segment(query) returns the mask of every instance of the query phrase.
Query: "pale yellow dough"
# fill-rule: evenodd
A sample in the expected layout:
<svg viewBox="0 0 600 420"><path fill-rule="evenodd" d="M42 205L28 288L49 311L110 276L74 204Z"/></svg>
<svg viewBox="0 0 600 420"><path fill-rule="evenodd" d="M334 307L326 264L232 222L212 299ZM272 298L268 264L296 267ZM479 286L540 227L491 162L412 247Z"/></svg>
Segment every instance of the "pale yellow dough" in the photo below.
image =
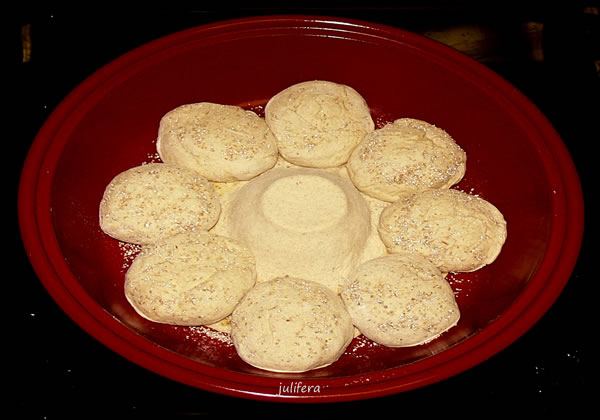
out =
<svg viewBox="0 0 600 420"><path fill-rule="evenodd" d="M461 316L451 288L440 271L427 260L419 255L405 253L384 256L366 262L357 268L347 280L341 296L354 324L363 335L382 345L390 347L408 347L426 343L434 339L455 325Z"/></svg>
<svg viewBox="0 0 600 420"><path fill-rule="evenodd" d="M246 244L255 255L259 282L286 275L317 281L338 292L344 278L361 260L371 233L371 215L366 202L348 179L326 170L303 168L275 168L255 178L239 188L228 204L223 223L228 227L228 235Z"/></svg>
<svg viewBox="0 0 600 420"><path fill-rule="evenodd" d="M127 271L125 281L125 295L132 306L141 316L156 322L177 325L202 325L213 324L229 316L244 294L254 286L256 279L255 261L250 251L233 239L206 232L186 233L167 237L156 244L144 246Z"/></svg>
<svg viewBox="0 0 600 420"><path fill-rule="evenodd" d="M220 215L221 208L219 199L211 183L204 177L187 169L161 163L149 163L123 171L112 179L106 188L99 206L99 221L101 229L110 236L121 241L137 244L151 244L164 237L188 230L206 231L215 225Z"/></svg>
<svg viewBox="0 0 600 420"><path fill-rule="evenodd" d="M506 222L497 207L478 197L451 189L466 173L466 153L445 130L418 119L400 118L376 130L367 101L352 87L331 81L311 80L294 84L274 95L265 106L265 117L237 106L203 102L181 105L161 118L155 147L163 163L141 165L116 176L107 187L99 208L101 230L119 240L143 245L125 275L125 296L133 308L143 317L155 322L176 325L201 325L229 334L240 358L254 367L275 372L302 372L326 366L338 360L354 337L361 334L386 347L408 347L427 343L457 324L461 315L445 273L476 270L496 260L506 238Z"/></svg>
<svg viewBox="0 0 600 420"><path fill-rule="evenodd" d="M276 140L264 120L255 113L237 106L217 104L208 102L181 105L164 115L160 122L157 140L157 152L164 162L184 167L198 172L211 181L228 182L250 179L275 165L278 155Z"/></svg>
<svg viewBox="0 0 600 420"><path fill-rule="evenodd" d="M279 152L288 161L301 166L321 168L338 166L345 163L354 148L366 134L374 129L374 125L367 102L356 90L346 85L322 80L311 80L292 85L273 96L268 102L265 108L265 120L277 139Z"/></svg>
<svg viewBox="0 0 600 420"><path fill-rule="evenodd" d="M401 118L366 135L352 153L346 166L353 182L359 190L375 198L389 202L396 201L402 194L430 189L448 188L460 181L466 172L466 154L448 133L437 127L424 121L408 118Z"/></svg>
<svg viewBox="0 0 600 420"><path fill-rule="evenodd" d="M380 215L379 234L390 253L411 252L419 254L428 259L443 272L471 272L493 262L498 256L507 237L507 224L501 212L493 205L480 197L453 189L425 191L404 196L384 209Z"/></svg>
<svg viewBox="0 0 600 420"><path fill-rule="evenodd" d="M354 337L354 329L349 315L340 297L330 289L319 283L307 280L288 277L282 277L259 283L246 294L232 314L232 338L238 354L245 362L262 369L278 372L302 372L326 366L338 360Z"/></svg>

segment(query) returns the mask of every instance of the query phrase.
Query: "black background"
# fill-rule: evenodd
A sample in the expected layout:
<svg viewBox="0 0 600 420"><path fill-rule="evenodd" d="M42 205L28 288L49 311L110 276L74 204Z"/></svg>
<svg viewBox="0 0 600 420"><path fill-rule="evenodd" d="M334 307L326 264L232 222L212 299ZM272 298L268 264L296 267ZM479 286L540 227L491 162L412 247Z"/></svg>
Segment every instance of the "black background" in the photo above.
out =
<svg viewBox="0 0 600 420"><path fill-rule="evenodd" d="M395 7L376 6L335 8L323 7L282 8L254 7L231 9L214 8L119 10L113 8L82 10L20 10L11 16L8 61L16 77L5 79L7 93L16 79L15 97L5 94L10 111L4 113L5 159L9 164L12 209L9 254L4 261L5 282L10 286L3 298L9 302L4 319L9 328L3 339L7 375L2 375L9 391L3 409L19 418L121 417L132 418L219 417L235 413L239 408L246 418L302 418L378 416L473 416L568 413L581 415L596 404L595 382L591 380L592 347L588 344L596 333L599 303L595 296L598 270L592 270L592 248L595 225L595 203L590 200L592 184L597 178L594 166L595 145L600 139L598 125L600 92L599 15L582 3L559 2L551 6L517 5L488 2L486 8L463 4L398 3ZM427 387L387 397L348 403L297 405L249 401L209 393L171 381L135 365L93 339L64 314L39 283L22 248L16 213L17 188L22 164L32 140L54 107L80 82L104 64L135 47L156 38L181 29L230 18L257 15L297 13L349 17L391 25L419 33L443 31L463 24L487 28L494 47L475 57L515 85L540 108L561 135L578 168L586 200L586 223L584 241L579 261L566 288L544 317L519 340L487 361L456 376ZM522 25L527 22L543 23L543 60L533 60ZM23 63L21 32L24 25L30 25L31 57Z"/></svg>

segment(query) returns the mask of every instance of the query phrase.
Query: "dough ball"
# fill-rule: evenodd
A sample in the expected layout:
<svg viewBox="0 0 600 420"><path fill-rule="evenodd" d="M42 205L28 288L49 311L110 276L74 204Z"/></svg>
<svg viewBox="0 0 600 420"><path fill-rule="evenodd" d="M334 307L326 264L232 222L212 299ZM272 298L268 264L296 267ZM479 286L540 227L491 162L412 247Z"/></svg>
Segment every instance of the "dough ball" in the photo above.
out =
<svg viewBox="0 0 600 420"><path fill-rule="evenodd" d="M336 361L343 353L353 338L354 330L351 320L339 296L319 283L307 280L288 277L282 277L259 283L245 295L232 314L232 338L236 349L241 358L249 364L262 369L279 372L301 372L326 366Z"/></svg>
<svg viewBox="0 0 600 420"><path fill-rule="evenodd" d="M236 106L203 102L179 106L165 114L160 122L157 143L158 154L164 162L187 168L196 171L211 181L222 182L231 182L241 180L248 180L274 166L278 156L276 140L263 119L253 112Z"/></svg>
<svg viewBox="0 0 600 420"><path fill-rule="evenodd" d="M277 139L279 152L287 161L301 166L321 168L338 166L346 163L351 152L365 135L375 129L367 102L356 90L348 86L328 81L314 80L292 85L272 97L265 107L265 120Z"/></svg>
<svg viewBox="0 0 600 420"><path fill-rule="evenodd" d="M443 272L471 272L493 262L499 254L507 236L506 221L498 209L487 201L477 196L453 189L430 190L405 196L390 205L382 211L379 224L379 234L390 253L413 252L426 257Z"/></svg>
<svg viewBox="0 0 600 420"><path fill-rule="evenodd" d="M221 210L220 203L212 185L205 177L186 169L162 163L149 163L126 170L113 178L106 188L99 207L99 220L101 229L111 237L125 242L139 244L150 244L164 237L187 230L208 230L217 223Z"/></svg>
<svg viewBox="0 0 600 420"><path fill-rule="evenodd" d="M462 180L466 170L466 154L447 132L426 122L408 118L401 118L366 135L354 150L347 163L348 172L355 186L366 194L378 199L390 202L397 200L402 194L431 189L448 188Z"/></svg>
<svg viewBox="0 0 600 420"><path fill-rule="evenodd" d="M342 293L342 298L355 326L367 337L380 344L390 347L407 347L427 343L452 327L459 321L460 314L452 289L438 269L426 259L418 255L405 253L388 255L370 260L359 266L347 280Z"/></svg>
<svg viewBox="0 0 600 420"><path fill-rule="evenodd" d="M166 238L155 244L142 247L141 252L136 257L126 273L125 286L125 294L129 302L140 315L155 322L177 325L201 325L214 324L231 314L234 308L246 292L252 288L256 279L255 261L250 251L235 240L207 232L188 232Z"/></svg>

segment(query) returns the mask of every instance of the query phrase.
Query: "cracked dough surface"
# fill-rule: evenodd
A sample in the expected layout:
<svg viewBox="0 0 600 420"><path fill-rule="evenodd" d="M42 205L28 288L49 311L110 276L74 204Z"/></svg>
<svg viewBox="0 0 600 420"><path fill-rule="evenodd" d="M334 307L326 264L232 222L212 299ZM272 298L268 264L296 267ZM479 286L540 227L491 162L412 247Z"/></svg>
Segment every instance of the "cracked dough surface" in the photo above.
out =
<svg viewBox="0 0 600 420"><path fill-rule="evenodd" d="M113 178L105 189L99 208L99 221L101 229L111 237L125 242L137 244L150 244L166 236L172 235L188 229L206 231L216 224L221 212L220 201L211 183L204 177L190 170L162 163L149 163L125 170Z"/></svg>
<svg viewBox="0 0 600 420"><path fill-rule="evenodd" d="M506 222L498 209L487 201L477 196L453 189L431 190L404 196L384 209L380 215L379 232L381 239L391 253L404 252L414 252L427 258L443 272L471 272L493 262L497 257L507 237Z"/></svg>
<svg viewBox="0 0 600 420"><path fill-rule="evenodd" d="M299 83L288 87L275 95L269 100L265 108L265 120L277 139L279 152L287 161L301 166L322 168L338 166L345 163L354 148L366 134L375 128L366 100L354 89L345 85L328 81L314 80Z"/></svg>
<svg viewBox="0 0 600 420"><path fill-rule="evenodd" d="M307 280L289 277L280 277L258 284L246 294L232 314L232 336L237 352L244 361L258 368L279 372L301 372L329 365L334 362L342 355L354 336L354 327L340 297L330 289L319 283Z"/></svg>
<svg viewBox="0 0 600 420"><path fill-rule="evenodd" d="M347 280L342 293L342 298L355 326L367 337L380 344L390 347L407 347L427 343L457 324L460 317L460 313L451 288L440 271L426 259L417 255L405 253L388 255L370 260L359 266Z"/></svg>
<svg viewBox="0 0 600 420"><path fill-rule="evenodd" d="M157 140L157 152L163 161L197 171L211 181L222 182L229 182L249 179L272 167L276 162L278 155L276 140L264 120L255 113L237 106L217 104L208 102L181 105L165 114L160 122Z"/></svg>
<svg viewBox="0 0 600 420"><path fill-rule="evenodd" d="M461 180L466 170L466 154L448 133L437 127L424 121L408 118L400 118L366 135L352 153L347 164L348 173L358 189L372 197L391 202L399 198L402 194L429 189L449 188Z"/></svg>
<svg viewBox="0 0 600 420"><path fill-rule="evenodd" d="M207 232L187 232L166 238L158 243L144 247L126 272L125 283L125 294L129 302L140 315L155 322L177 325L205 325L217 322L231 314L234 308L243 296L255 283L256 275L254 258L248 249L232 239Z"/></svg>

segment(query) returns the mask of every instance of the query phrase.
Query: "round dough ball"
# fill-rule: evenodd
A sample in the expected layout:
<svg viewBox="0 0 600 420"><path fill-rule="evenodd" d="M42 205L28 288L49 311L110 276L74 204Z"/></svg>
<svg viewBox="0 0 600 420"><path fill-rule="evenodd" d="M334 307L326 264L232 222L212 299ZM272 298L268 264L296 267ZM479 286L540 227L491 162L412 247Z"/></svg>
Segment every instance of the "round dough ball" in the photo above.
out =
<svg viewBox="0 0 600 420"><path fill-rule="evenodd" d="M379 230L380 237L391 253L407 252L417 253L428 259L443 272L471 272L493 262L499 254L507 236L506 221L498 209L487 201L477 196L453 189L426 191L405 196L385 208L380 215Z"/></svg>
<svg viewBox="0 0 600 420"><path fill-rule="evenodd" d="M99 207L99 220L101 229L111 237L125 242L143 245L153 243L163 237L187 230L208 230L217 223L221 210L220 202L211 183L205 178L196 173L186 169L162 163L149 163L126 170L113 178L106 188Z"/></svg>
<svg viewBox="0 0 600 420"><path fill-rule="evenodd" d="M295 84L278 93L269 100L265 108L265 120L277 139L279 151L283 158L290 162L301 166L321 168L338 166L346 163L351 152L365 135L375 129L367 102L356 90L348 86L328 81L314 80Z"/></svg>
<svg viewBox="0 0 600 420"><path fill-rule="evenodd" d="M188 168L196 171L211 181L222 182L230 182L250 179L275 165L278 157L276 140L263 119L253 112L236 106L203 102L179 106L165 114L160 122L157 143L157 152L164 162Z"/></svg>
<svg viewBox="0 0 600 420"><path fill-rule="evenodd" d="M354 324L363 335L382 345L390 347L407 347L428 343L458 323L460 313L452 289L439 270L424 258L418 255L405 253L388 255L365 262L347 279L341 296Z"/></svg>
<svg viewBox="0 0 600 420"><path fill-rule="evenodd" d="M426 122L408 118L401 118L366 135L354 150L347 163L348 172L353 182L359 190L375 198L390 202L397 200L402 194L431 189L449 188L460 181L466 172L466 154L447 132Z"/></svg>
<svg viewBox="0 0 600 420"><path fill-rule="evenodd" d="M278 372L302 372L326 366L338 360L352 340L354 335L353 325L340 297L328 288L316 282L288 277L281 277L258 284L246 294L232 314L232 338L237 352L244 361L258 368Z"/></svg>
<svg viewBox="0 0 600 420"><path fill-rule="evenodd" d="M250 181L237 192L227 209L228 225L228 235L239 240L251 249L256 258L259 282L286 275L308 279L319 282L338 292L345 277L358 263L366 246L371 230L370 211L362 196L349 180L322 169L300 168L275 168Z"/></svg>
<svg viewBox="0 0 600 420"><path fill-rule="evenodd" d="M187 232L166 238L155 244L143 247L127 271L125 279L125 294L132 307L142 316L155 322L177 325L204 325L216 323L231 314L234 308L246 292L254 286L256 278L255 261L250 251L233 239L206 232Z"/></svg>

